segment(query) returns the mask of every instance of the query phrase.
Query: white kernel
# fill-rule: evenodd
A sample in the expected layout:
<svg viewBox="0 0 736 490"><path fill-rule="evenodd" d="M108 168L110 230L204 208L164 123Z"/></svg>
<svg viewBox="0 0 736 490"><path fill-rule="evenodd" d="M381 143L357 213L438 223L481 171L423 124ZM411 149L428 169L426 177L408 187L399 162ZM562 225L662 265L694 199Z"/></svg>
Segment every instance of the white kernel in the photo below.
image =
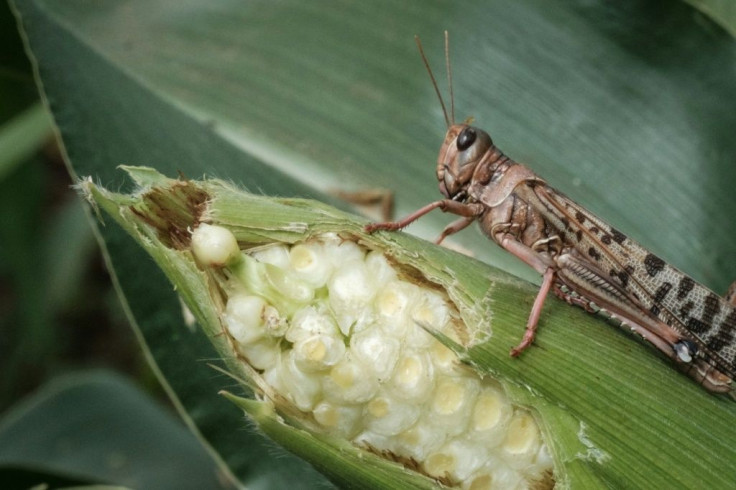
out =
<svg viewBox="0 0 736 490"><path fill-rule="evenodd" d="M274 390L279 393L284 393L285 389L281 380L281 365L280 360L265 369L262 375L263 381L267 384Z"/></svg>
<svg viewBox="0 0 736 490"><path fill-rule="evenodd" d="M521 474L510 468L502 461L492 457L489 457L485 464L465 481L463 488L470 490L516 489L529 488L522 479Z"/></svg>
<svg viewBox="0 0 736 490"><path fill-rule="evenodd" d="M327 256L324 251L321 243L315 241L311 241L293 246L289 253L291 267L300 278L311 285L315 288L323 287L332 272L332 265L331 257Z"/></svg>
<svg viewBox="0 0 736 490"><path fill-rule="evenodd" d="M390 396L376 396L365 405L365 423L368 430L377 434L390 436L395 435L410 428L417 420L419 413L419 406L402 403L397 401Z"/></svg>
<svg viewBox="0 0 736 490"><path fill-rule="evenodd" d="M381 382L389 378L397 362L400 350L400 343L397 339L385 336L379 329L373 328L362 332L353 336L350 342L350 348L353 355L363 363Z"/></svg>
<svg viewBox="0 0 736 490"><path fill-rule="evenodd" d="M340 329L346 336L350 334L351 328L357 321L365 321L366 308L376 293L375 287L370 278L370 273L365 267L363 262L352 261L338 268L328 283L329 295L329 303L336 316L337 322Z"/></svg>
<svg viewBox="0 0 736 490"><path fill-rule="evenodd" d="M278 362L280 355L280 348L277 340L270 337L265 337L255 342L247 345L239 345L238 349L248 361L249 364L255 368L263 370L273 366Z"/></svg>
<svg viewBox="0 0 736 490"><path fill-rule="evenodd" d="M246 344L254 342L263 337L265 333L264 318L264 310L267 306L264 300L259 297L248 295L240 294L229 297L224 314L225 324L230 335L237 341L242 344Z"/></svg>
<svg viewBox="0 0 736 490"><path fill-rule="evenodd" d="M469 436L477 440L482 440L486 447L493 447L500 443L503 439L505 435L509 420L512 414L512 408L504 394L494 388L484 386L477 398L471 415Z"/></svg>
<svg viewBox="0 0 736 490"><path fill-rule="evenodd" d="M301 280L294 274L286 270L271 264L265 264L265 277L273 288L280 294L292 301L296 303L306 303L312 300L314 296L314 290L310 285Z"/></svg>
<svg viewBox="0 0 736 490"><path fill-rule="evenodd" d="M395 280L388 283L380 289L376 297L375 304L378 315L384 318L387 318L394 322L399 322L401 318L407 314L410 306L417 295L416 287L409 283L403 281Z"/></svg>
<svg viewBox="0 0 736 490"><path fill-rule="evenodd" d="M236 238L229 229L223 227L202 223L192 232L191 243L192 252L199 262L207 266L217 267L221 267L230 263L240 257L240 250Z"/></svg>
<svg viewBox="0 0 736 490"><path fill-rule="evenodd" d="M297 366L304 371L308 372L321 371L330 368L339 362L344 356L346 349L342 339L325 335L315 335L313 336L304 338L295 343L290 353L292 355Z"/></svg>
<svg viewBox="0 0 736 490"><path fill-rule="evenodd" d="M456 354L450 349L440 342L433 338L429 351L435 367L440 371L444 373L452 373L456 372L459 365L460 364Z"/></svg>
<svg viewBox="0 0 736 490"><path fill-rule="evenodd" d="M423 465L426 472L430 475L439 478L445 477L454 471L457 463L453 455L439 452L429 455L425 460Z"/></svg>
<svg viewBox="0 0 736 490"><path fill-rule="evenodd" d="M371 450L379 449L383 451L388 451L396 453L396 441L394 437L379 434L369 431L363 431L353 439L353 443Z"/></svg>
<svg viewBox="0 0 736 490"><path fill-rule="evenodd" d="M326 256L331 257L334 264L335 263L346 264L353 261L363 262L365 255L365 253L362 248L355 243L350 241L344 241L338 238L334 240L326 240L323 245Z"/></svg>
<svg viewBox="0 0 736 490"><path fill-rule="evenodd" d="M481 445L460 440L452 440L446 444L438 451L434 453L427 458L428 469L434 476L440 476L434 471L445 470L453 479L462 481L468 478L483 465L487 457L486 451Z"/></svg>
<svg viewBox="0 0 736 490"><path fill-rule="evenodd" d="M356 431L357 423L362 413L362 407L353 405L342 405L336 404L323 400L314 407L313 414L315 420L324 427L332 434L347 438L354 436Z"/></svg>
<svg viewBox="0 0 736 490"><path fill-rule="evenodd" d="M251 255L260 262L271 264L277 267L284 269L288 268L290 263L288 248L284 245L278 245L270 246L253 252Z"/></svg>
<svg viewBox="0 0 736 490"><path fill-rule="evenodd" d="M294 356L281 356L281 380L284 390L282 394L290 400L299 410L306 411L311 411L319 400L321 396L321 375L318 377L301 370L295 362Z"/></svg>
<svg viewBox="0 0 736 490"><path fill-rule="evenodd" d="M382 253L377 251L371 251L366 255L365 262L366 266L372 273L375 283L380 286L396 278L396 272Z"/></svg>
<svg viewBox="0 0 736 490"><path fill-rule="evenodd" d="M424 291L411 312L411 319L423 329L441 331L450 319L449 307L443 298L434 292Z"/></svg>
<svg viewBox="0 0 736 490"><path fill-rule="evenodd" d="M387 335L400 339L406 339L412 332L416 330L416 326L410 317L410 310L418 297L418 287L405 281L394 280L389 282L378 290L374 303L376 314L376 320Z"/></svg>
<svg viewBox="0 0 736 490"><path fill-rule="evenodd" d="M472 478L464 482L463 489L470 490L494 490L493 482L493 478L491 474L487 472L482 472L472 476Z"/></svg>
<svg viewBox="0 0 736 490"><path fill-rule="evenodd" d="M289 329L286 333L286 339L292 342L296 342L304 338L316 335L322 335L335 336L339 335L339 330L333 319L327 314L318 310L312 306L299 309L292 318Z"/></svg>
<svg viewBox="0 0 736 490"><path fill-rule="evenodd" d="M378 389L378 383L376 379L365 366L353 359L347 354L344 358L329 371L329 375L324 379L324 391L327 398L334 401L348 403L362 403L371 399L376 393Z"/></svg>
<svg viewBox="0 0 736 490"><path fill-rule="evenodd" d="M467 377L444 377L439 380L432 398L431 406L430 423L439 427L443 427L450 434L458 434L466 430L471 409L475 403L476 395L479 390L479 383L476 379Z"/></svg>
<svg viewBox="0 0 736 490"><path fill-rule="evenodd" d="M433 386L434 376L434 370L431 361L426 353L410 353L399 358L390 381L390 388L395 396L416 402L422 401L427 398Z"/></svg>
<svg viewBox="0 0 736 490"><path fill-rule="evenodd" d="M422 328L412 321L408 321L406 331L404 338L406 345L410 345L415 349L429 349L436 340L430 333Z"/></svg>
<svg viewBox="0 0 736 490"><path fill-rule="evenodd" d="M419 422L407 430L401 433L396 436L397 445L397 449L402 454L413 458L418 461L423 461L432 453L437 451L444 443L446 439L446 433L436 427L423 422Z"/></svg>
<svg viewBox="0 0 736 490"><path fill-rule="evenodd" d="M508 425L506 437L501 446L507 463L510 467L520 468L528 465L537 454L540 436L536 423L531 415L526 412L517 412L512 418Z"/></svg>

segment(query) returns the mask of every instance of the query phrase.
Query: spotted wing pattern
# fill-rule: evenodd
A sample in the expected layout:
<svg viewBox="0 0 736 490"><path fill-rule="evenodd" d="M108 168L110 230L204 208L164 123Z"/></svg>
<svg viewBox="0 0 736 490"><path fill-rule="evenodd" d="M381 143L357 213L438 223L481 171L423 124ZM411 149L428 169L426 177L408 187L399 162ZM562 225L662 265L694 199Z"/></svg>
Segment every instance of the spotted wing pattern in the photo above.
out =
<svg viewBox="0 0 736 490"><path fill-rule="evenodd" d="M651 314L677 330L693 338L701 346L697 355L732 377L736 374L736 308L715 293L686 275L557 191L544 184L533 185L533 191L546 210L545 216L556 224L564 235L563 241L573 245L576 250L598 268L609 275L612 282L622 287Z"/></svg>

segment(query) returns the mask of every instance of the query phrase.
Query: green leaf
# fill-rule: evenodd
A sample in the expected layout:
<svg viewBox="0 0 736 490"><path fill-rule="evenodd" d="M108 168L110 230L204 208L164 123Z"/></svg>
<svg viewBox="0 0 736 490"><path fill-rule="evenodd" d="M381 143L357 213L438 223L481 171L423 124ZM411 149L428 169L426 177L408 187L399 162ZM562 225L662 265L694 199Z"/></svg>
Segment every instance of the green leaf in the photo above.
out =
<svg viewBox="0 0 736 490"><path fill-rule="evenodd" d="M52 381L37 393L13 407L0 422L0 477L4 488L25 488L44 482L53 484L55 488L77 482L113 483L133 488L182 489L227 488L219 478L220 469L193 436L158 405L120 376L101 371L80 375L70 375Z"/></svg>
<svg viewBox="0 0 736 490"><path fill-rule="evenodd" d="M0 175L1 180L18 165L36 153L43 142L51 136L51 128L48 114L40 104L36 104L0 127Z"/></svg>
<svg viewBox="0 0 736 490"><path fill-rule="evenodd" d="M733 35L736 35L736 3L729 0L684 0L711 17Z"/></svg>
<svg viewBox="0 0 736 490"><path fill-rule="evenodd" d="M78 175L92 175L110 188L130 187L114 169L119 164L151 165L167 175L216 175L269 195L318 197L332 188L350 190L378 186L395 190L399 215L437 198L434 164L444 130L441 113L411 38L419 33L439 76L442 66L442 29L450 30L458 120L472 114L509 156L527 163L552 184L658 254L719 292L736 276L733 183L736 179L735 155L736 44L728 34L681 2L639 2L571 1L554 3L530 0L515 2L387 2L372 3L318 2L191 3L135 0L126 3L46 0L16 0L16 5L49 107L62 136L69 161ZM190 419L242 479L252 482L262 475L304 483L304 473L283 461L273 463L261 446L245 443L239 415L213 394L229 381L215 378L202 360L217 357L203 335L184 329L176 296L140 249L116 227L101 229L119 287L155 361ZM531 279L536 275L494 247L476 231L466 231L455 239L485 260ZM574 365L580 342L590 337L589 348L606 350L611 338L603 326L562 334L555 347L567 356L560 369ZM434 215L410 228L410 232L433 238L449 218ZM613 393L596 409L621 415L621 402ZM552 301L548 315L579 315ZM628 366L646 385L646 370ZM290 467L289 475L277 475L281 465ZM525 359L517 368L526 370L533 361ZM522 327L524 311L514 310ZM632 341L620 335L623 348ZM673 448L682 442L668 438Z"/></svg>

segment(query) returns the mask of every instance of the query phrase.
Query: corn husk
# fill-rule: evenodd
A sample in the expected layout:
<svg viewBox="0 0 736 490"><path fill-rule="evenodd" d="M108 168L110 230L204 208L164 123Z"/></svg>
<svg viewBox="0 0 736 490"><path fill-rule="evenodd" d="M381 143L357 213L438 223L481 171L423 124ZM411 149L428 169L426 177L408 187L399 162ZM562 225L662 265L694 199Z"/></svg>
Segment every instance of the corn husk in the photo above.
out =
<svg viewBox="0 0 736 490"><path fill-rule="evenodd" d="M223 316L228 300L213 278L213 271L228 266L229 256L205 265L192 254L191 233L203 224L229 229L242 252L257 253L279 244L289 246L308 242L328 234L384 256L406 282L446 295L456 317L452 332L427 329L476 375L497 385L515 409L527 411L555 465L552 474L532 484L548 488L553 481L559 488L643 487L706 485L710 488L725 488L736 479L734 406L728 398L710 395L681 375L645 346L600 319L549 299L536 344L519 359L510 359L507 351L519 341L536 289L474 260L399 233L364 234L363 221L314 201L257 197L219 180L193 181L168 179L151 169L125 167L140 189L132 195L115 194L84 180L79 186L90 202L110 215L147 250L168 277L226 362L226 368L256 399L227 395L269 436L313 465L339 485L366 488L420 487L443 484L460 485L455 479L429 474L409 459L321 431L293 400L273 392L263 382L260 370L244 362L234 351L231 335L223 335ZM279 295L289 287L276 287L262 294Z"/></svg>

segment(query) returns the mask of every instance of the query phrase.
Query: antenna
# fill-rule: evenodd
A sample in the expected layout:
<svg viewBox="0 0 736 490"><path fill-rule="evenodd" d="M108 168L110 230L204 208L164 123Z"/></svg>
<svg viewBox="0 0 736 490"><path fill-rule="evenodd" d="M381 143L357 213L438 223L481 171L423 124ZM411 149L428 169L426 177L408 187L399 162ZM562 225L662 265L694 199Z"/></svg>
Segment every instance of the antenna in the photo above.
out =
<svg viewBox="0 0 736 490"><path fill-rule="evenodd" d="M430 67L429 63L423 49L419 36L415 35L415 41L418 47L423 62L432 82L436 95L437 95L442 108L444 117L448 128L450 127L451 123L446 107L439 90L438 85Z"/></svg>
<svg viewBox="0 0 736 490"><path fill-rule="evenodd" d="M449 35L447 30L444 31L445 39L445 57L447 77L448 83L451 102L451 111L450 115L452 124L456 123L455 122L455 108L453 88L452 79L452 75L450 63L449 48Z"/></svg>

